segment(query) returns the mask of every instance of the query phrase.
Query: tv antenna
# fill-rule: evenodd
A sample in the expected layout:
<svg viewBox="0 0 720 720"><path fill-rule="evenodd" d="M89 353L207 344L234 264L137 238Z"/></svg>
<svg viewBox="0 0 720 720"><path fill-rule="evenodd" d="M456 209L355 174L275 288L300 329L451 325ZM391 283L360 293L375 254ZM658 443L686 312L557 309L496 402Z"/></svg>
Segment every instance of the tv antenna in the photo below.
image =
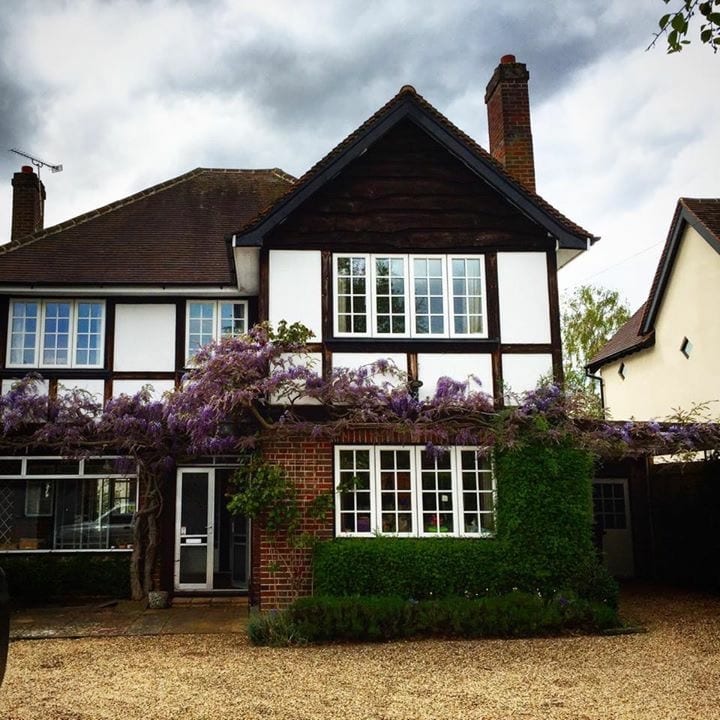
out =
<svg viewBox="0 0 720 720"><path fill-rule="evenodd" d="M40 169L43 167L49 167L52 173L62 172L63 168L63 164L53 164L42 160L18 149L10 149L9 151L26 158L30 160L33 165L38 168L38 177L40 174Z"/></svg>

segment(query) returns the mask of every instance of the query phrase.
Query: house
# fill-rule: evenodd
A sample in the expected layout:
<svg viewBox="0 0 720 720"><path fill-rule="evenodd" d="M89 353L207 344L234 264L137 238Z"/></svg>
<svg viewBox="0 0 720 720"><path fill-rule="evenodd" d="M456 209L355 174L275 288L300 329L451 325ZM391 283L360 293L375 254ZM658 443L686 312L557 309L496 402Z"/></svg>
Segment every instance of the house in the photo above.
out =
<svg viewBox="0 0 720 720"><path fill-rule="evenodd" d="M716 356L720 346L720 325L707 321L710 310L720 298L720 199L702 199L680 198L647 300L631 318L590 361L587 369L602 376L605 409L617 420L635 419L642 420L661 419L672 415L679 409L687 411L696 405L709 402L708 412L713 416L720 414L720 380L716 367ZM662 388L662 392L655 392L652 388Z"/></svg>
<svg viewBox="0 0 720 720"><path fill-rule="evenodd" d="M490 153L457 128L408 85L297 181L278 169L249 171L199 169L52 228L41 228L43 187L30 167L15 175L14 238L0 253L0 375L4 388L29 369L42 371L50 394L78 385L104 398L134 391L150 381L158 393L177 385L194 350L221 334L240 333L258 320L301 322L316 333L310 356L323 373L388 357L430 396L441 376L476 377L501 406L507 392L532 389L541 377L563 377L556 271L590 246L595 237L540 198L535 187L526 66L505 55L487 85ZM264 457L283 466L302 493L331 492L346 475L363 480L335 506L334 519L318 528L320 535L438 536L439 502L446 534L481 538L494 533L494 486L491 467L468 448L454 448L439 461L391 434L358 428L339 441L270 438L263 446ZM10 457L0 461L0 543L8 552L61 551L127 552L126 526L135 508L138 481L130 474L115 475L108 460ZM190 459L169 482L163 517L163 547L158 574L160 586L175 592L249 591L263 605L280 603L290 591L286 582L272 575L269 542L243 519L228 515L223 498L237 459L219 457Z"/></svg>
<svg viewBox="0 0 720 720"><path fill-rule="evenodd" d="M647 300L590 361L587 369L601 378L605 410L613 420L661 420L703 405L695 420L716 418L720 412L720 379L716 367L716 355L720 347L720 326L712 320L712 309L720 299L720 199L679 198ZM692 467L649 463L644 471L615 468L603 482L595 481L597 507L607 507L609 524L605 538L606 548L626 570L632 569L632 552L658 577L710 582L709 568L715 565L710 549L717 549L714 517L707 517L717 506L716 463Z"/></svg>

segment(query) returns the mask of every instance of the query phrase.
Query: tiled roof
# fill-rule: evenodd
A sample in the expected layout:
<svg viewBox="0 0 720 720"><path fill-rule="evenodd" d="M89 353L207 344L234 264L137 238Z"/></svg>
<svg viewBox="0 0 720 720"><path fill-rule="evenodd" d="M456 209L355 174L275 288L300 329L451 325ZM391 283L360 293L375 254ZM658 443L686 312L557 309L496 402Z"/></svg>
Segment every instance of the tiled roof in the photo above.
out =
<svg viewBox="0 0 720 720"><path fill-rule="evenodd" d="M100 208L0 247L0 284L26 284L100 284L229 285L235 281L226 236L241 222L248 221L286 190L295 179L278 169L250 170L231 170L199 168Z"/></svg>
<svg viewBox="0 0 720 720"><path fill-rule="evenodd" d="M610 339L590 361L587 366L590 371L594 372L603 365L644 348L654 344L654 332L643 335L638 334L645 308L643 304L633 315Z"/></svg>
<svg viewBox="0 0 720 720"><path fill-rule="evenodd" d="M404 85L396 95L299 178L297 182L282 196L237 231L236 235L243 235L258 227L270 216L320 175L378 123L405 103L411 102L418 106L449 134L462 143L481 160L487 164L508 183L516 188L532 203L551 217L567 232L582 239L597 239L588 231L570 220L536 193L529 189L508 172L503 165L435 108L410 85Z"/></svg>
<svg viewBox="0 0 720 720"><path fill-rule="evenodd" d="M588 363L588 369L593 372L603 365L654 344L654 321L678 248L681 237L686 223L692 224L707 240L714 241L717 250L720 242L720 199L713 198L708 199L680 198L677 205L647 300L643 305L631 318Z"/></svg>

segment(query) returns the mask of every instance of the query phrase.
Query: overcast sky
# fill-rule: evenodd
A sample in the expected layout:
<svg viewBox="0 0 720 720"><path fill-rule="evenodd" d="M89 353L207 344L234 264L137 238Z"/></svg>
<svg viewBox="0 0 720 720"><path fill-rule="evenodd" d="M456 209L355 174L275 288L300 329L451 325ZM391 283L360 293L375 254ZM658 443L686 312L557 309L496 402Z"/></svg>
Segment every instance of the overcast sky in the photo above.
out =
<svg viewBox="0 0 720 720"><path fill-rule="evenodd" d="M0 0L0 177L7 179L0 195L0 232L9 238L12 175L25 161L7 151L15 147L65 168L63 173L41 172L47 190L46 225L54 224L200 166L234 168L279 167L296 176L302 173L406 84L411 84L453 122L487 148L484 88L501 55L511 52L528 65L538 192L572 219L603 239L559 275L562 289L587 281L620 290L634 310L644 301L678 196L720 197L720 57L696 42L679 55L667 56L663 47L644 52L665 6L660 0L505 0L501 2L458 0L303 0L225 1L35 0L31 3Z"/></svg>

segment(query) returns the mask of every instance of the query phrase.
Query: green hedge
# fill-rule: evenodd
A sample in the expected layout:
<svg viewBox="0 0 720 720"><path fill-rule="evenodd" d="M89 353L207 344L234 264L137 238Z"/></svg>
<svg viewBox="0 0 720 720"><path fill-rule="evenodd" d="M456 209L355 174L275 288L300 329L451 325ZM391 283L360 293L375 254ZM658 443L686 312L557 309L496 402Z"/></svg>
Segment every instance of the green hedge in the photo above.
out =
<svg viewBox="0 0 720 720"><path fill-rule="evenodd" d="M250 640L256 645L286 645L311 642L352 641L381 641L412 637L522 637L557 634L569 630L595 631L619 625L616 612L606 605L579 599L571 593L559 593L547 601L535 594L513 592L505 595L472 599L454 597L416 602L394 596L372 597L309 597L298 600L285 612L260 615L250 618L249 631Z"/></svg>
<svg viewBox="0 0 720 720"><path fill-rule="evenodd" d="M11 601L41 603L61 599L85 596L99 596L117 598L127 598L130 594L129 571L130 555L126 554L97 555L88 553L62 554L8 555L0 558L0 564L6 573Z"/></svg>
<svg viewBox="0 0 720 720"><path fill-rule="evenodd" d="M554 446L528 444L496 455L495 466L497 485L497 537L490 539L432 538L371 538L336 539L318 544L314 557L315 594L333 596L396 596L418 600L450 596L476 597L504 594L516 589L550 598L561 588L571 591L588 600L598 600L616 608L618 586L599 563L592 542L592 502L591 487L593 460L589 454L569 444Z"/></svg>

